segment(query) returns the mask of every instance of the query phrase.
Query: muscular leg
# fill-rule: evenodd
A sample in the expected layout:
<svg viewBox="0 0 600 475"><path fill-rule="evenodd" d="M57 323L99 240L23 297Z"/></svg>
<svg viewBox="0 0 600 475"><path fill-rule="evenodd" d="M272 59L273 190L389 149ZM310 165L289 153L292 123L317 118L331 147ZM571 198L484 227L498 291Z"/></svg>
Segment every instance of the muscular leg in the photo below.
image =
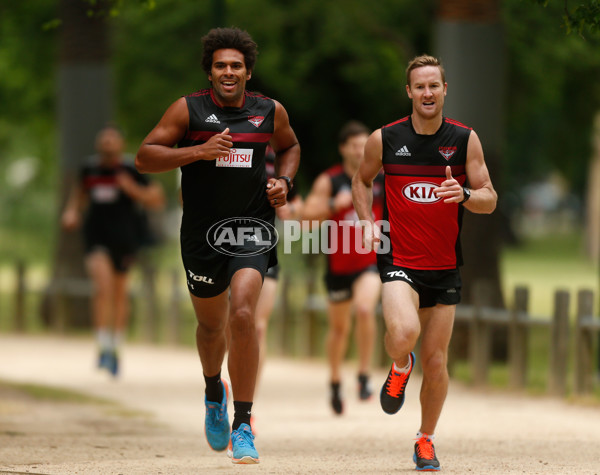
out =
<svg viewBox="0 0 600 475"><path fill-rule="evenodd" d="M406 282L398 281L384 283L382 287L382 299L383 313L386 326L386 332L384 340L387 353L394 361L399 368L406 366L409 353L415 348L421 329L418 312L418 295Z"/></svg>
<svg viewBox="0 0 600 475"><path fill-rule="evenodd" d="M449 344L452 332L455 310L455 306L442 305L438 304L434 307L421 309L419 313L422 325L421 360L423 371L423 378L420 396L422 418L420 431L429 434L434 434L448 390L449 378L447 367Z"/></svg>
<svg viewBox="0 0 600 475"><path fill-rule="evenodd" d="M368 374L370 369L376 333L375 310L380 296L381 288L381 281L379 275L374 272L365 272L356 280L353 286L353 299L356 317L355 335L357 344L359 360L359 374Z"/></svg>
<svg viewBox="0 0 600 475"><path fill-rule="evenodd" d="M261 274L254 268L244 268L239 270L233 275L230 286L231 290L229 319L230 323L231 341L228 359L228 367L235 401L244 401L249 402L253 401L258 368L259 352L258 340L255 325L255 311L262 284Z"/></svg>
<svg viewBox="0 0 600 475"><path fill-rule="evenodd" d="M203 372L205 376L215 376L220 372L227 347L227 342L225 328L226 328L229 305L229 296L227 290L217 296L210 298L198 298L190 293L198 324L196 332L196 341L198 353L201 361Z"/></svg>
<svg viewBox="0 0 600 475"><path fill-rule="evenodd" d="M277 287L277 281L276 279L265 277L256 308L255 317L256 322L255 323L259 347L259 363L258 374L260 374L264 361L266 352L268 323L273 310L276 297Z"/></svg>
<svg viewBox="0 0 600 475"><path fill-rule="evenodd" d="M330 367L331 379L332 382L341 382L341 367L347 350L348 336L350 328L350 319L352 300L342 302L329 302L328 307L329 327L327 337L327 353Z"/></svg>

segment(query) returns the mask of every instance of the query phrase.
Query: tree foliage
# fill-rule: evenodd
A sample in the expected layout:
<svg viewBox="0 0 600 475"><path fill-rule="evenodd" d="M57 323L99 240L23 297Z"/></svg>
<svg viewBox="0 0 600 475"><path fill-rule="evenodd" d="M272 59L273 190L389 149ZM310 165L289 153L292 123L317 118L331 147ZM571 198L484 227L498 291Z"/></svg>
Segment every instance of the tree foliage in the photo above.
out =
<svg viewBox="0 0 600 475"><path fill-rule="evenodd" d="M46 0L31 0L27 2L0 2L0 210L0 227L9 226L19 229L25 235L39 235L41 229L47 229L54 220L55 208L53 198L48 192L56 183L57 168L55 161L56 131L53 120L54 103L54 76L56 57L56 32L44 30L43 25L56 16L55 4ZM7 241L0 232L0 240L10 246L10 257L37 254L38 248L24 248L25 239Z"/></svg>
<svg viewBox="0 0 600 475"><path fill-rule="evenodd" d="M316 174L338 159L336 137L342 123L354 117L375 128L409 113L410 104L404 91L406 62L414 55L431 51L435 6L434 0L381 0L367 4L360 0L216 0L196 2L185 0L80 0L94 6L103 1L112 22L112 61L119 122L129 138L129 150L134 151L147 132L154 126L168 105L180 96L209 85L200 64L201 38L212 26L237 26L251 32L259 46L259 58L249 86L285 104L302 146L301 187L304 191ZM506 186L514 188L557 168L573 183L576 190L583 190L590 151L591 118L600 108L600 43L598 0L571 2L560 0L507 0L501 3L509 59L506 156ZM6 181L1 184L0 207L10 212L2 214L1 225L22 211L32 215L32 226L54 219L52 187L57 181L56 81L57 41L61 26L57 18L57 0L1 1L0 7L0 177L7 177L7 170L24 157L35 157L38 169L32 180L18 188Z"/></svg>
<svg viewBox="0 0 600 475"><path fill-rule="evenodd" d="M563 0L562 11L562 25L568 34L575 32L583 36L586 32L596 33L600 32L600 1L596 0L589 0L582 3L577 3L574 7L572 1L570 5L568 0ZM545 7L548 7L550 0L530 0ZM557 6L556 0L552 6Z"/></svg>
<svg viewBox="0 0 600 475"><path fill-rule="evenodd" d="M226 17L222 26L236 26L249 31L259 44L259 55L256 67L248 87L282 102L288 111L303 148L303 174L310 180L327 165L338 159L336 139L338 130L345 121L354 118L362 120L374 128L391 121L409 110L404 88L404 69L407 59L413 55L428 50L433 6L414 0L382 0L365 9L363 2L356 0L342 2L315 0L293 1L257 0L250 2L242 0L231 0L226 3ZM134 110L141 112L127 127L135 134L147 133L170 102L182 95L209 85L200 65L201 38L215 23L213 7L209 2L198 3L173 0L158 2L153 12L142 12L138 9L124 9L117 23L115 58L119 79L119 101L123 112Z"/></svg>
<svg viewBox="0 0 600 475"><path fill-rule="evenodd" d="M555 169L561 171L573 185L575 191L581 193L584 188L591 149L590 136L594 114L600 110L600 83L596 79L600 74L600 36L592 35L584 39L579 36L566 34L561 18L563 5L558 2L549 3L545 8L539 8L528 2L512 0L503 3L507 43L509 50L508 105L506 154L508 159L505 168L510 186L514 188L536 178L542 178Z"/></svg>

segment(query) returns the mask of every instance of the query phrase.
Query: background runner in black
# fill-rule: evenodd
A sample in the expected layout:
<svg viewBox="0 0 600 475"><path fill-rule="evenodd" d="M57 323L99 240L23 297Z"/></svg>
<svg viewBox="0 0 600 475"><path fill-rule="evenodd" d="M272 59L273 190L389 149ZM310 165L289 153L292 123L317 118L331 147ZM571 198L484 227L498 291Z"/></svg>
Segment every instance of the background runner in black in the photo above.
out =
<svg viewBox="0 0 600 475"><path fill-rule="evenodd" d="M123 338L127 325L130 311L128 290L129 270L135 259L137 251L146 239L145 208L159 209L164 205L164 194L159 184L138 173L133 164L124 153L124 140L120 132L112 127L106 127L98 133L96 143L97 155L90 157L80 173L80 179L70 196L62 217L63 227L72 230L78 228L82 221L82 210L86 210L83 226L87 270L93 283L94 293L92 301L94 325L100 353L98 363L100 367L108 369L115 377L118 372L118 347Z"/></svg>
<svg viewBox="0 0 600 475"><path fill-rule="evenodd" d="M275 209L284 205L300 160L300 148L286 111L277 101L246 91L246 83L251 77L257 53L257 46L248 33L234 28L216 28L203 37L203 66L212 87L178 99L167 110L157 125L143 141L136 158L136 167L142 172L164 172L181 166L183 209L181 236L182 255L190 292L198 323L196 338L206 384L206 408L205 431L210 447L223 451L227 446L230 431L227 404L228 383L221 380L221 370L227 348L227 321L231 334L228 358L228 367L233 391L235 412L230 440L233 463L257 463L259 459L250 425L251 410L254 396L259 356L258 341L255 326L255 312L264 274L268 266L276 263L267 253L251 257L222 254L207 241L207 231L223 219L240 217L244 219L274 222ZM268 143L276 153L275 166L277 178L266 179L265 150Z"/></svg>

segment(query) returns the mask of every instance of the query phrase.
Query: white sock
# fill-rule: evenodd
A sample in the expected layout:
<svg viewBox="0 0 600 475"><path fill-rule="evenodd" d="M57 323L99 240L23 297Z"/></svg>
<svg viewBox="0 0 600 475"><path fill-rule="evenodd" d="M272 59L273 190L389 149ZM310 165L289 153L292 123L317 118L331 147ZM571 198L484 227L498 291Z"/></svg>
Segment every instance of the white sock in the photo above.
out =
<svg viewBox="0 0 600 475"><path fill-rule="evenodd" d="M122 330L116 330L113 335L113 339L112 343L113 345L113 349L116 350L120 347L124 339L124 331Z"/></svg>
<svg viewBox="0 0 600 475"><path fill-rule="evenodd" d="M112 338L111 333L108 329L104 328L100 328L96 330L96 340L101 350L110 350L112 346Z"/></svg>
<svg viewBox="0 0 600 475"><path fill-rule="evenodd" d="M408 362L406 366L401 368L398 368L394 361L394 364L393 362L394 370L395 371L399 373L408 373L408 372L411 368L411 358L409 354L408 361Z"/></svg>
<svg viewBox="0 0 600 475"><path fill-rule="evenodd" d="M423 433L419 431L418 433L417 431L416 438L417 440L424 436L427 438L428 438L433 441L435 437L435 435L433 434L429 434Z"/></svg>

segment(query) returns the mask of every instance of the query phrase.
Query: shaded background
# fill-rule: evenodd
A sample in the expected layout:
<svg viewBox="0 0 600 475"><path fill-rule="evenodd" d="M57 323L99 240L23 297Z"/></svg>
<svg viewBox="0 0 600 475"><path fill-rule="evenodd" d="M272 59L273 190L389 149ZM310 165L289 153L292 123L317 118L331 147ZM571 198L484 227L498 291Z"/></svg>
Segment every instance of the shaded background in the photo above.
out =
<svg viewBox="0 0 600 475"><path fill-rule="evenodd" d="M85 278L78 235L61 233L57 221L77 168L93 150L93 136L106 121L114 121L123 128L132 154L172 101L209 84L201 68L201 37L213 26L236 26L249 31L259 45L259 57L249 88L281 101L286 108L303 149L298 179L300 191L305 195L317 174L338 160L336 140L339 127L349 119L360 119L373 129L411 113L405 91L405 64L417 54L428 53L440 56L447 69L448 93L445 114L474 128L481 137L487 162L500 197L497 211L491 216L467 216L463 235L465 252L465 302L470 302L473 281L488 281L495 306L506 306L503 259L509 249L537 249L550 238L556 240L548 255L569 252L593 266L598 257L599 147L594 148L594 128L600 108L600 53L597 15L583 8L569 10L573 17L565 22L563 1L489 0L382 0L367 4L358 0L240 0L193 2L181 0L100 1L74 0L30 0L26 2L2 2L0 10L0 269L12 268L15 262L24 262L46 295L33 313L43 322L51 324L53 307L48 301L59 284ZM171 197L169 211L156 218L156 230L164 246L146 257L159 265L178 268L176 172L156 175ZM69 300L66 321L76 326L88 324L86 296ZM585 267L586 278L597 288L596 268ZM562 273L560 265L549 272ZM590 9L598 2L584 2Z"/></svg>

